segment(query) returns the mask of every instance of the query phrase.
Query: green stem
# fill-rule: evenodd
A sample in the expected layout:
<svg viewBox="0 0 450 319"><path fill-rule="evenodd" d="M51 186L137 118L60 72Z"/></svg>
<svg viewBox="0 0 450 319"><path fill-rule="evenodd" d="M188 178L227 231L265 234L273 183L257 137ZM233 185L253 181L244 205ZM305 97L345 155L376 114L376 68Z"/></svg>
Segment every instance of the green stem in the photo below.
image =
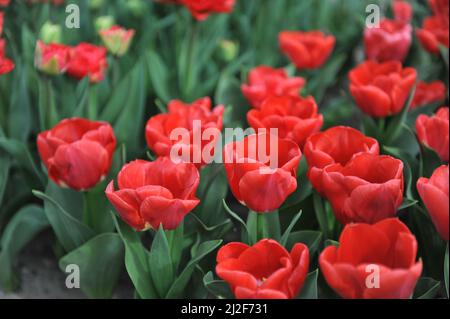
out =
<svg viewBox="0 0 450 319"><path fill-rule="evenodd" d="M248 232L250 243L253 244L263 239L273 239L279 241L281 237L281 231L280 226L279 215L278 211L276 211L265 213L260 213L250 210L247 223Z"/></svg>
<svg viewBox="0 0 450 319"><path fill-rule="evenodd" d="M89 99L87 112L88 118L92 120L96 120L98 116L98 110L97 91L97 87L96 85L92 85L89 94Z"/></svg>

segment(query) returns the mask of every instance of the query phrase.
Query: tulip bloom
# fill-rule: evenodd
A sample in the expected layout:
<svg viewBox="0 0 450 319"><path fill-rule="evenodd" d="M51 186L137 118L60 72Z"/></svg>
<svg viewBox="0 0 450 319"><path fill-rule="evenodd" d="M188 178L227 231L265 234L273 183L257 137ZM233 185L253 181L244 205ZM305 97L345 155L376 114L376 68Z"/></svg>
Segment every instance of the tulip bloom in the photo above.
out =
<svg viewBox="0 0 450 319"><path fill-rule="evenodd" d="M0 75L2 75L11 72L14 68L14 64L12 60L8 59L5 55L5 40L1 39L0 40Z"/></svg>
<svg viewBox="0 0 450 319"><path fill-rule="evenodd" d="M426 146L434 150L438 154L442 161L447 162L449 161L449 107L441 107L438 111L434 116L430 117L422 114L417 118L416 123L416 131L419 141Z"/></svg>
<svg viewBox="0 0 450 319"><path fill-rule="evenodd" d="M210 14L219 13L231 13L235 4L235 0L157 0L163 3L184 5L191 13L194 18L200 21L207 19Z"/></svg>
<svg viewBox="0 0 450 319"><path fill-rule="evenodd" d="M67 71L69 75L77 79L81 79L88 76L92 83L101 82L104 78L104 74L108 66L106 55L106 48L97 46L87 43L81 43L71 50L70 56L70 60Z"/></svg>
<svg viewBox="0 0 450 319"><path fill-rule="evenodd" d="M194 162L199 168L207 164L205 159L214 157L215 147L223 125L223 117L224 107L220 105L211 110L211 102L210 98L206 97L196 101L191 104L186 104L178 100L171 101L168 106L168 113L164 114L159 114L149 119L146 125L146 140L149 148L159 156L170 156L173 160L176 157L186 162Z"/></svg>
<svg viewBox="0 0 450 319"><path fill-rule="evenodd" d="M295 299L302 289L306 278L309 266L309 249L303 244L299 243L294 246L290 253L275 240L265 239L250 247L244 243L235 242L225 245L218 251L217 260L216 272L218 276L229 284L233 293L237 299Z"/></svg>
<svg viewBox="0 0 450 319"><path fill-rule="evenodd" d="M410 23L413 17L413 9L411 5L411 4L406 1L399 0L395 0L392 6L392 7L394 14L395 20L401 22L406 23Z"/></svg>
<svg viewBox="0 0 450 319"><path fill-rule="evenodd" d="M49 178L62 187L68 187L78 191L92 188L107 175L111 166L113 153L116 145L116 141L112 127L108 123L102 122L96 122L80 118L64 119L52 129L39 134L37 140L38 151L43 162L48 170Z"/></svg>
<svg viewBox="0 0 450 319"><path fill-rule="evenodd" d="M427 18L424 20L422 28L417 30L416 34L422 45L427 51L431 53L437 55L441 53L439 48L441 45L449 49L449 23L448 18L444 19L440 16L433 16Z"/></svg>
<svg viewBox="0 0 450 319"><path fill-rule="evenodd" d="M445 241L449 241L449 165L441 166L435 170L430 179L421 177L417 183L417 189L428 211L439 234Z"/></svg>
<svg viewBox="0 0 450 319"><path fill-rule="evenodd" d="M417 250L417 240L407 227L400 220L394 218L384 220L374 225L360 224L350 224L345 227L340 237L339 246L328 246L321 254L319 260L321 270L329 286L342 297L348 299L409 299L412 295L417 282L422 272L422 260L416 262Z"/></svg>
<svg viewBox="0 0 450 319"><path fill-rule="evenodd" d="M307 138L320 130L323 124L323 116L318 113L318 107L313 97L304 98L297 96L284 96L282 97L270 97L263 102L260 110L256 109L250 110L247 114L247 119L250 126L256 130L263 128L269 129L272 128L277 128L279 137L289 139L295 142L302 148Z"/></svg>
<svg viewBox="0 0 450 319"><path fill-rule="evenodd" d="M0 13L0 36L1 36L3 32L4 18L4 14L1 10Z"/></svg>
<svg viewBox="0 0 450 319"><path fill-rule="evenodd" d="M38 41L36 46L35 61L36 68L45 73L52 75L57 75L65 72L68 66L70 56L70 52L71 48L67 46L53 43L48 45L42 42L43 41Z"/></svg>
<svg viewBox="0 0 450 319"><path fill-rule="evenodd" d="M381 22L379 27L366 28L364 35L364 39L366 55L368 59L383 62L395 60L402 62L404 61L410 49L412 42L412 26L403 22L394 20L384 19Z"/></svg>
<svg viewBox="0 0 450 319"><path fill-rule="evenodd" d="M111 28L99 31L100 36L104 44L108 50L110 52L114 55L118 56L122 56L128 52L130 45L135 33L134 29L127 30L119 26L115 25L111 27Z"/></svg>
<svg viewBox="0 0 450 319"><path fill-rule="evenodd" d="M335 38L330 35L326 35L319 31L302 32L300 31L284 31L279 34L279 41L281 50L292 62L299 70L306 69L316 69L322 66L329 58L335 46Z"/></svg>
<svg viewBox="0 0 450 319"><path fill-rule="evenodd" d="M404 165L401 161L389 156L382 156L366 153L362 153L354 157L344 166L338 163L327 166L323 170L322 186L325 193L325 197L330 201L336 218L343 224L358 222L372 224L377 222L386 218L394 217L403 200L404 181L403 172Z"/></svg>
<svg viewBox="0 0 450 319"><path fill-rule="evenodd" d="M297 187L296 172L302 156L300 149L295 143L289 140L279 138L273 135L262 133L248 136L244 140L228 144L224 148L223 155L225 168L229 184L234 195L241 203L256 212L262 213L274 211L279 208L289 195L295 191Z"/></svg>
<svg viewBox="0 0 450 319"><path fill-rule="evenodd" d="M315 134L308 139L304 148L304 152L308 165L308 178L313 186L319 193L324 194L322 183L322 179L323 169L329 165L338 164L344 166L357 155L363 153L369 153L375 155L379 155L379 145L377 140L366 136L359 131L351 127L337 126L320 133Z"/></svg>
<svg viewBox="0 0 450 319"><path fill-rule="evenodd" d="M187 214L193 210L200 202L195 196L199 181L199 172L193 164L185 163L174 163L168 158L159 158L153 162L138 160L125 165L118 175L118 190L114 191L114 182L111 181L106 190L106 196L126 223L138 231L142 231L150 228L157 229L161 224L164 229L169 230L177 228Z"/></svg>
<svg viewBox="0 0 450 319"><path fill-rule="evenodd" d="M394 61L382 63L378 63L373 61L366 61L358 66L349 73L350 85L350 91L360 109L371 116L381 118L397 114L401 112L415 84L417 76L416 70L412 68L403 68L400 62Z"/></svg>
<svg viewBox="0 0 450 319"><path fill-rule="evenodd" d="M305 86L306 80L300 77L295 77L289 78L285 70L283 69L277 69L266 66L260 66L251 70L248 77L248 84L242 85L242 91L244 95L254 108L260 108L265 99L272 96L298 96L301 89Z"/></svg>
<svg viewBox="0 0 450 319"><path fill-rule="evenodd" d="M429 0L429 4L434 14L435 15L440 17L448 22L449 18L449 0Z"/></svg>
<svg viewBox="0 0 450 319"><path fill-rule="evenodd" d="M446 97L446 88L445 84L441 81L436 81L428 83L422 81L417 84L414 98L411 107L412 109L423 106L438 102L444 101Z"/></svg>

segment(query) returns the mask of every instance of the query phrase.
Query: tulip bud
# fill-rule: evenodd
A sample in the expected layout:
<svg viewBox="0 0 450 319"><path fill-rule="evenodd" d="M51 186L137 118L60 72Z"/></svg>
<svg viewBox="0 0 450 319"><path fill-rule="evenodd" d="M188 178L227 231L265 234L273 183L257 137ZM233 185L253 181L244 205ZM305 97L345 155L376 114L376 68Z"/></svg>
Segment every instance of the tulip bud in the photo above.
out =
<svg viewBox="0 0 450 319"><path fill-rule="evenodd" d="M223 40L219 43L218 50L218 57L224 61L229 62L236 58L239 52L239 44L233 41L229 40Z"/></svg>
<svg viewBox="0 0 450 319"><path fill-rule="evenodd" d="M62 32L61 27L60 25L52 24L52 23L48 21L46 22L45 22L40 31L39 37L42 42L47 44L50 43L59 43L61 42Z"/></svg>
<svg viewBox="0 0 450 319"><path fill-rule="evenodd" d="M142 16L142 15L144 11L144 4L142 0L130 0L126 1L126 3L127 8L136 16Z"/></svg>
<svg viewBox="0 0 450 319"><path fill-rule="evenodd" d="M127 53L128 50L135 32L133 29L127 30L118 26L112 26L111 28L102 30L99 33L102 40L109 52L117 56L122 56Z"/></svg>
<svg viewBox="0 0 450 319"><path fill-rule="evenodd" d="M69 60L70 48L66 46L54 43L48 44L48 45L41 41L38 41L36 46L35 57L35 64L36 68L44 73L51 75L57 75L65 72L67 68Z"/></svg>
<svg viewBox="0 0 450 319"><path fill-rule="evenodd" d="M104 0L90 0L89 3L89 7L94 10L98 9L104 4Z"/></svg>
<svg viewBox="0 0 450 319"><path fill-rule="evenodd" d="M95 27L97 31L103 30L111 28L114 24L115 22L114 17L110 16L99 16L95 21Z"/></svg>

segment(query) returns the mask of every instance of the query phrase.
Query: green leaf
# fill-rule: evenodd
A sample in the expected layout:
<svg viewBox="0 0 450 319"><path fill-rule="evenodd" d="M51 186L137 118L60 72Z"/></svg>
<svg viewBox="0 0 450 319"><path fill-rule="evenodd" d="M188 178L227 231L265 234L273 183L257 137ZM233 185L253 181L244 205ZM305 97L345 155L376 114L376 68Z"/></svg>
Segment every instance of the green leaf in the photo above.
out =
<svg viewBox="0 0 450 319"><path fill-rule="evenodd" d="M6 187L8 182L11 163L9 156L8 156L0 151L0 207L1 207Z"/></svg>
<svg viewBox="0 0 450 319"><path fill-rule="evenodd" d="M317 282L318 280L319 270L317 269L314 271L309 273L306 278L304 285L298 297L296 298L301 299L318 299L318 286Z"/></svg>
<svg viewBox="0 0 450 319"><path fill-rule="evenodd" d="M129 276L140 298L147 299L154 299L158 297L152 281L148 261L148 252L143 246L138 234L127 225L117 218L114 213L110 212L115 223L118 232L125 246L125 265Z"/></svg>
<svg viewBox="0 0 450 319"><path fill-rule="evenodd" d="M300 218L302 214L302 210L300 210L294 217L286 230L281 238L280 243L282 246L286 246L288 239L293 229L297 223Z"/></svg>
<svg viewBox="0 0 450 319"><path fill-rule="evenodd" d="M224 198L223 200L223 204L227 213L235 220L239 222L237 223L240 223L244 230L247 235L249 232L247 228L247 224L234 212L230 209L225 200Z"/></svg>
<svg viewBox="0 0 450 319"><path fill-rule="evenodd" d="M384 137L384 141L386 145L391 145L389 144L396 140L400 133L407 118L409 110L415 95L416 87L411 90L408 101L405 104L400 114L399 114L392 118L385 132Z"/></svg>
<svg viewBox="0 0 450 319"><path fill-rule="evenodd" d="M23 143L16 140L9 139L4 137L0 137L0 150L2 150L8 154L17 161L20 167L24 168L28 172L34 176L35 176L38 181L42 184L44 184L44 178L39 170L36 165L26 145Z"/></svg>
<svg viewBox="0 0 450 319"><path fill-rule="evenodd" d="M23 248L41 231L49 225L43 209L36 205L28 205L19 210L10 221L6 227L0 240L0 285L7 291L15 290L18 286L18 279L14 271L15 262L18 255Z"/></svg>
<svg viewBox="0 0 450 319"><path fill-rule="evenodd" d="M322 239L322 232L317 231L304 230L306 231L299 231L291 233L287 241L286 248L290 250L297 243L303 243L307 245L310 252L310 256L314 256L318 250Z"/></svg>
<svg viewBox="0 0 450 319"><path fill-rule="evenodd" d="M40 77L38 83L38 92L39 96L38 101L39 113L40 125L41 131L47 130L51 128L58 123L58 115L56 109L55 93L53 88L51 79L47 77ZM78 115L81 116L82 114Z"/></svg>
<svg viewBox="0 0 450 319"><path fill-rule="evenodd" d="M232 299L233 295L228 284L224 281L222 280L218 280L214 279L213 273L210 271L203 277L203 283L206 288L210 294L211 294L217 298L222 299Z"/></svg>
<svg viewBox="0 0 450 319"><path fill-rule="evenodd" d="M169 246L164 230L161 226L155 235L152 245L149 257L150 272L158 295L162 298L166 295L174 281L174 268L171 256L171 252Z"/></svg>
<svg viewBox="0 0 450 319"><path fill-rule="evenodd" d="M323 200L320 195L316 192L314 192L313 195L313 201L315 214L321 230L325 238L328 238L328 232L329 228L327 216L323 203Z"/></svg>
<svg viewBox="0 0 450 319"><path fill-rule="evenodd" d="M124 247L119 235L114 233L105 233L97 236L88 241L78 248L65 256L59 261L59 266L62 271L66 271L66 267L73 264L78 266L80 271L80 289L90 298L111 298L120 276L121 270L123 265L122 262L124 254Z"/></svg>
<svg viewBox="0 0 450 319"><path fill-rule="evenodd" d="M171 100L170 90L169 75L168 69L161 57L154 51L150 51L147 55L147 59L148 71L152 84L157 96L164 102L167 103Z"/></svg>
<svg viewBox="0 0 450 319"><path fill-rule="evenodd" d="M424 277L420 278L416 286L413 299L431 299L435 298L439 291L440 287L440 282L433 279L431 278Z"/></svg>
<svg viewBox="0 0 450 319"><path fill-rule="evenodd" d="M11 102L9 110L9 136L14 139L24 142L27 141L31 127L31 112L28 82L28 73L25 67L20 66L20 61L16 61L17 69L15 73L17 75L13 84L11 95Z"/></svg>
<svg viewBox="0 0 450 319"><path fill-rule="evenodd" d="M167 294L166 298L170 299L177 298L181 298L185 296L184 291L191 277L196 265L206 256L222 244L222 240L212 240L200 244L198 248L185 268L175 281Z"/></svg>
<svg viewBox="0 0 450 319"><path fill-rule="evenodd" d="M447 294L447 298L450 298L449 291L449 246L447 242L446 254L445 252L444 268L444 272L445 286Z"/></svg>
<svg viewBox="0 0 450 319"><path fill-rule="evenodd" d="M184 221L174 230L169 230L165 231L167 240L168 241L171 258L173 266L173 273L176 274L178 270L183 251L184 233Z"/></svg>
<svg viewBox="0 0 450 319"><path fill-rule="evenodd" d="M439 167L442 163L437 153L433 150L422 144L421 149L421 172L420 176L426 177L429 178L433 173L435 169Z"/></svg>
<svg viewBox="0 0 450 319"><path fill-rule="evenodd" d="M66 251L69 252L79 247L95 235L94 231L85 225L72 214L67 211L63 206L68 203L58 202L53 196L57 191L56 186L52 186L52 183L50 182L45 194L39 191L33 191L34 195L44 201L44 207L46 215L58 239ZM60 199L64 197L61 196Z"/></svg>
<svg viewBox="0 0 450 319"><path fill-rule="evenodd" d="M420 202L417 200L413 200L406 198L404 198L404 200L402 204L399 208L398 210L403 210L414 206L418 204Z"/></svg>

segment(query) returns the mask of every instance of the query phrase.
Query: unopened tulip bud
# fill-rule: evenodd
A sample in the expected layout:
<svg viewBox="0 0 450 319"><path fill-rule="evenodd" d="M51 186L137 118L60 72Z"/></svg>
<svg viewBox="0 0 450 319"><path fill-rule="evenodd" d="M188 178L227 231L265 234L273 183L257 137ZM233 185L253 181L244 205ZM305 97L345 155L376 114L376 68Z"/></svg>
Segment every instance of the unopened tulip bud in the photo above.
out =
<svg viewBox="0 0 450 319"><path fill-rule="evenodd" d="M115 23L115 21L113 17L111 16L100 16L102 17L98 17L95 21L95 27L97 31L108 29L112 27Z"/></svg>
<svg viewBox="0 0 450 319"><path fill-rule="evenodd" d="M229 62L236 58L239 52L239 47L238 43L235 42L230 40L222 40L219 44L218 51L219 57L226 62Z"/></svg>
<svg viewBox="0 0 450 319"><path fill-rule="evenodd" d="M62 34L62 30L60 25L52 24L53 23L46 21L48 22L45 22L40 31L40 33L39 37L42 42L47 44L50 43L60 43L61 41Z"/></svg>

